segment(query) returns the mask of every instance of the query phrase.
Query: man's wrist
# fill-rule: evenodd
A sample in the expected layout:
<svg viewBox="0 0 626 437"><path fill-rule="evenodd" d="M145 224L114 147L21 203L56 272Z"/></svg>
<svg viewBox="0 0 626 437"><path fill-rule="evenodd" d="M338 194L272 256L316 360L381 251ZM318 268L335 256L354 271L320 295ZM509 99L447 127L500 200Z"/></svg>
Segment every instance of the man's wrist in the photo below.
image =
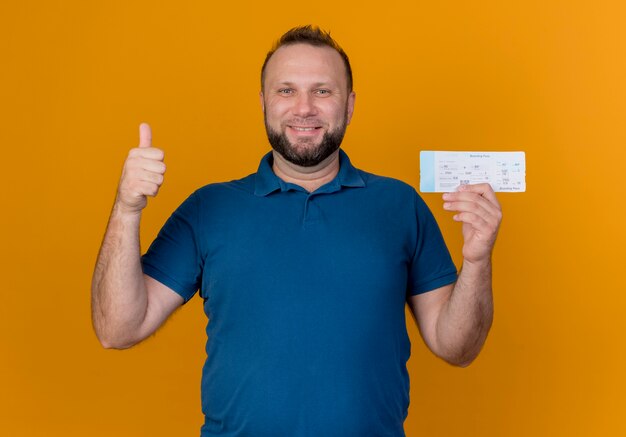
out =
<svg viewBox="0 0 626 437"><path fill-rule="evenodd" d="M488 258L477 260L473 260L463 259L463 270L469 270L473 272L480 272L491 271L492 262L491 260L491 256L487 257Z"/></svg>
<svg viewBox="0 0 626 437"><path fill-rule="evenodd" d="M141 220L142 209L138 210L130 209L125 206L117 200L114 204L113 209L111 214L111 218L125 222L133 223Z"/></svg>

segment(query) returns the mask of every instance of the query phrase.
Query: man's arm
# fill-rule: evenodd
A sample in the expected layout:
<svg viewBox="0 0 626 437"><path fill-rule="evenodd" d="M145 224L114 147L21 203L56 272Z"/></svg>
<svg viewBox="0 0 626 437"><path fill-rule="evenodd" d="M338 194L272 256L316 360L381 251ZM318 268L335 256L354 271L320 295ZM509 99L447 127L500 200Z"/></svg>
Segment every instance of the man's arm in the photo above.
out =
<svg viewBox="0 0 626 437"><path fill-rule="evenodd" d="M151 146L151 132L148 124L141 124L140 129L140 143L138 147L131 150L124 166L116 198L96 264L92 281L92 321L97 337L105 348L128 348L149 336L160 326L171 313L183 303L183 298L166 286L142 273L139 234L141 213L147 202L147 196L156 196L162 183L165 170L162 151Z"/></svg>
<svg viewBox="0 0 626 437"><path fill-rule="evenodd" d="M465 367L476 358L485 341L493 320L493 310L491 256L502 217L501 209L494 193L489 184L463 185L458 192L444 194L444 209L458 212L453 218L463 223L464 244L463 249L463 266L456 283L425 293L410 297L408 302L424 340L433 353L452 364Z"/></svg>

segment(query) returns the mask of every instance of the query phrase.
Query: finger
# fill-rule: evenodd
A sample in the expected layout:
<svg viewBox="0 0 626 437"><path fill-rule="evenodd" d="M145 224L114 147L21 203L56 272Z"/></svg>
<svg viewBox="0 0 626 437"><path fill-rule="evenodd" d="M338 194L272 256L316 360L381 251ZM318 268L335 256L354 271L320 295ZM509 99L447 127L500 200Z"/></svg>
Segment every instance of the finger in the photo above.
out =
<svg viewBox="0 0 626 437"><path fill-rule="evenodd" d="M494 242L498 232L499 227L487 222L477 215L470 212L463 212L456 214L453 218L454 220L462 223L464 227L463 231L466 241L468 237L473 238L466 234L466 232L473 232L473 236L477 241L490 242L488 241ZM465 228L467 225L468 229Z"/></svg>
<svg viewBox="0 0 626 437"><path fill-rule="evenodd" d="M490 224L477 214L470 212L461 212L454 215L453 220L461 222L471 225L475 229L479 231L486 232L491 230Z"/></svg>
<svg viewBox="0 0 626 437"><path fill-rule="evenodd" d="M149 182L160 186L163 182L164 178L163 174L149 171L142 171L139 175L139 180L146 182Z"/></svg>
<svg viewBox="0 0 626 437"><path fill-rule="evenodd" d="M477 193L464 191L464 192L445 193L443 196L443 200L447 203L444 203L444 209L455 210L459 210L464 204L469 206L468 210L472 210L473 206L469 204L474 204L481 207L491 214L497 216L501 214L501 209L499 204L491 202L489 200Z"/></svg>
<svg viewBox="0 0 626 437"><path fill-rule="evenodd" d="M159 160L147 159L143 159L140 164L142 169L146 171L152 172L158 174L164 174L166 170L166 164Z"/></svg>
<svg viewBox="0 0 626 437"><path fill-rule="evenodd" d="M160 161L164 160L164 152L160 149L153 147L137 147L129 150L129 157L140 159L148 159Z"/></svg>
<svg viewBox="0 0 626 437"><path fill-rule="evenodd" d="M138 195L147 196L153 197L157 195L160 187L158 184L152 182L144 181L139 181L135 186L135 191Z"/></svg>
<svg viewBox="0 0 626 437"><path fill-rule="evenodd" d="M470 184L462 185L458 188L460 192L471 192L476 193L498 206L499 204L496 196L494 191L489 183L483 183L479 184Z"/></svg>
<svg viewBox="0 0 626 437"><path fill-rule="evenodd" d="M444 209L461 213L469 213L479 217L487 223L497 226L499 221L499 212L486 202L487 206L478 202L470 202L458 201L456 202L448 202L444 203Z"/></svg>
<svg viewBox="0 0 626 437"><path fill-rule="evenodd" d="M152 145L152 135L150 126L146 123L141 123L139 127L139 134L140 138L139 143L139 147L144 148L151 147Z"/></svg>

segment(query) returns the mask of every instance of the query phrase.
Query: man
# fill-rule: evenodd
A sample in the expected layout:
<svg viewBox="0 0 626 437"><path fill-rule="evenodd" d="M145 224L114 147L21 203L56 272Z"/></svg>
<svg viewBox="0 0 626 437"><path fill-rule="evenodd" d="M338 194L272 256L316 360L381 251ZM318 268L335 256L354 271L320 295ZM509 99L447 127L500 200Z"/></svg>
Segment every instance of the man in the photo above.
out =
<svg viewBox="0 0 626 437"><path fill-rule="evenodd" d="M466 366L478 355L492 322L491 255L502 213L489 184L460 187L459 192L444 194L444 209L457 212L454 219L463 223L463 267L458 276L432 214L412 187L393 179L373 175L354 168L339 146L355 107L351 68L344 52L328 34L307 25L287 32L268 55L262 70L261 98L268 138L274 151L264 157L256 173L237 181L208 185L196 191L173 213L144 257L140 258L139 221L147 196L156 196L164 174L163 152L151 146L150 127L141 124L139 147L131 150L124 166L115 203L95 269L92 288L94 328L104 348L127 348L150 336L172 312L200 290L207 316L207 357L202 376L202 405L205 418L201 436L402 436L408 405L409 383L406 365L411 350L403 310L408 302L427 346L437 355L453 365Z"/></svg>

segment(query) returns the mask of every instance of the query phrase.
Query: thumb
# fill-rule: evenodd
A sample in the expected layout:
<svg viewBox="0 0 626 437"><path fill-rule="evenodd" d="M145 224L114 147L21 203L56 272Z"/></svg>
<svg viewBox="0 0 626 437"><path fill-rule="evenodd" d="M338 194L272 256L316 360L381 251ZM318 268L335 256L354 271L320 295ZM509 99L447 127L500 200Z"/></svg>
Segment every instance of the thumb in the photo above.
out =
<svg viewBox="0 0 626 437"><path fill-rule="evenodd" d="M150 126L146 123L141 123L139 127L139 136L140 138L139 143L139 147L151 147L152 145L152 135Z"/></svg>

